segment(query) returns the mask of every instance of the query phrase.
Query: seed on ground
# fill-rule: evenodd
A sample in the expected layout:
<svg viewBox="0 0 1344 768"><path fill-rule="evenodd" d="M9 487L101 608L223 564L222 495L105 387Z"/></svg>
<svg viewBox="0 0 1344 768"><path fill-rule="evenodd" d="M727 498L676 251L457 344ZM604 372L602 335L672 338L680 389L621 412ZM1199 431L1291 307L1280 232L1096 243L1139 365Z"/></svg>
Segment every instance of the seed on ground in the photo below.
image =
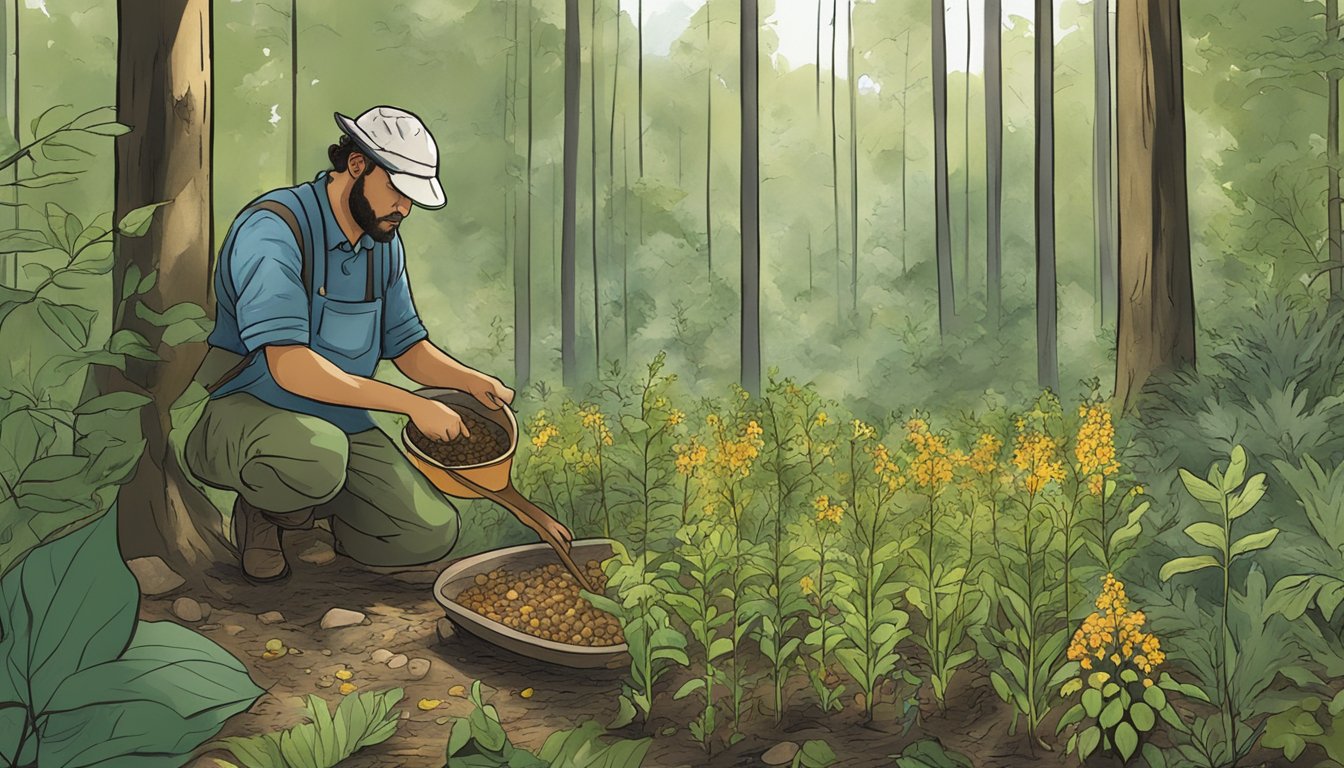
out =
<svg viewBox="0 0 1344 768"><path fill-rule="evenodd" d="M477 577L455 598L459 604L491 620L539 638L587 646L617 645L624 642L619 621L613 616L595 608L579 594L580 588L573 576L556 564L549 564L518 572L496 569L486 574L486 583L482 585ZM589 560L587 570L597 593L604 592L606 580L596 560Z"/></svg>

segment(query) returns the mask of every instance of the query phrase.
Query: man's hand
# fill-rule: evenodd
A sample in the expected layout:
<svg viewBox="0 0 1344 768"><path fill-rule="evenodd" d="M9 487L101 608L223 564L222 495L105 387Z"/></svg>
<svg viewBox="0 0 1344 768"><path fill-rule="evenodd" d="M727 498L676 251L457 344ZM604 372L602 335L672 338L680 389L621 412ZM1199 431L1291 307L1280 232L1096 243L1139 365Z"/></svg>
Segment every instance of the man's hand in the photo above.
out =
<svg viewBox="0 0 1344 768"><path fill-rule="evenodd" d="M429 438L439 441L452 441L460 436L470 438L470 433L458 413L443 403L432 399L416 396L419 401L408 415L417 428Z"/></svg>
<svg viewBox="0 0 1344 768"><path fill-rule="evenodd" d="M505 405L511 404L515 394L513 390L506 386L498 378L479 372L466 382L466 390L486 406L492 409L497 409Z"/></svg>

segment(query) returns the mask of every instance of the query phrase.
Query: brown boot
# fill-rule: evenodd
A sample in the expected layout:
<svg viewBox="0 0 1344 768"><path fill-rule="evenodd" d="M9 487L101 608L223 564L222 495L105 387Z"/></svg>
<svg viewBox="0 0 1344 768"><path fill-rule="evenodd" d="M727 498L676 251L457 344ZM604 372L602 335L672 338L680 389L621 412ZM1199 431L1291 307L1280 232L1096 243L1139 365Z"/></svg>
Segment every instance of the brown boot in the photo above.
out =
<svg viewBox="0 0 1344 768"><path fill-rule="evenodd" d="M247 503L240 494L236 500L233 510L233 532L236 545L239 551L242 569L246 578L253 583L272 583L286 578L290 572L281 544L281 528L259 509Z"/></svg>

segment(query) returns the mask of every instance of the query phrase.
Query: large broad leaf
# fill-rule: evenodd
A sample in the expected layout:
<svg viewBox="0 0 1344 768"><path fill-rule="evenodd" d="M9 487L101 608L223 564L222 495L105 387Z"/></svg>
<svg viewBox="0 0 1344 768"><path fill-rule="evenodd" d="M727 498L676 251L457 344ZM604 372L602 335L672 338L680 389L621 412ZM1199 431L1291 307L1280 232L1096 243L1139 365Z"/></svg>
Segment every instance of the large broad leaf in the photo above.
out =
<svg viewBox="0 0 1344 768"><path fill-rule="evenodd" d="M904 749L896 759L896 767L901 768L972 768L972 762L966 757L960 753L946 750L936 739L926 739L914 743Z"/></svg>
<svg viewBox="0 0 1344 768"><path fill-rule="evenodd" d="M129 647L119 658L82 669L62 682L47 708L39 754L40 765L55 768L80 768L87 766L134 768L181 765L182 756L216 733L227 718L249 707L264 691L253 684L243 664L208 638L172 622L140 622Z"/></svg>
<svg viewBox="0 0 1344 768"><path fill-rule="evenodd" d="M109 410L122 411L136 410L152 400L147 397L133 392L116 392L97 396L79 405L73 412L77 415L86 415L104 412Z"/></svg>
<svg viewBox="0 0 1344 768"><path fill-rule="evenodd" d="M1220 552L1226 548L1226 535L1223 528L1210 522L1197 522L1187 527L1184 532L1198 544L1215 549Z"/></svg>
<svg viewBox="0 0 1344 768"><path fill-rule="evenodd" d="M190 302L181 302L170 307L162 313L157 312L149 308L143 303L136 303L135 312L137 316L157 326L166 328L185 321L206 319L206 315L203 309L199 306Z"/></svg>
<svg viewBox="0 0 1344 768"><path fill-rule="evenodd" d="M5 636L0 642L0 659L12 685L22 693L23 702L33 713L45 712L57 690L68 677L117 658L127 645L137 616L138 584L122 561L117 547L115 511L109 511L95 522L30 552L23 562L0 581Z"/></svg>
<svg viewBox="0 0 1344 768"><path fill-rule="evenodd" d="M1185 469L1179 468L1179 475L1185 487L1191 496L1204 503L1214 505L1221 504L1224 497L1221 491L1212 484L1194 475Z"/></svg>
<svg viewBox="0 0 1344 768"><path fill-rule="evenodd" d="M1232 557L1266 548L1271 545L1279 533L1279 529L1275 528L1253 534L1250 534L1236 541L1232 546L1230 552Z"/></svg>

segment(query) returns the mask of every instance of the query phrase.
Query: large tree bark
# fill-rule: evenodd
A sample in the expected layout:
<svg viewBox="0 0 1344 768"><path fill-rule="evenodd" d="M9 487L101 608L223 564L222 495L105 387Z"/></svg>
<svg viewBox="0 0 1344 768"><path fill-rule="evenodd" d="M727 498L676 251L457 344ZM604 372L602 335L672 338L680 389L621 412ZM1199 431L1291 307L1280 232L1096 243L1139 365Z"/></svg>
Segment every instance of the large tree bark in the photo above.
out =
<svg viewBox="0 0 1344 768"><path fill-rule="evenodd" d="M706 20L706 98L707 106L706 129L705 184L705 211L707 254L707 281L712 281L712 253L713 233L711 192L712 176L712 144L713 116L712 82L713 72L711 31L712 27L711 8L711 0L705 1Z"/></svg>
<svg viewBox="0 0 1344 768"><path fill-rule="evenodd" d="M126 269L134 265L142 275L157 271L157 282L140 299L158 312L180 302L193 302L213 314L211 275L213 241L211 183L211 10L209 0L164 0L158 3L119 3L117 120L134 130L116 139L115 219L141 206L167 200L145 238L118 238L112 296L121 296ZM141 411L141 427L146 446L131 482L121 488L119 526L122 551L126 557L157 555L178 566L197 571L208 562L225 557L229 551L217 511L189 481L168 439L171 426L169 408L187 390L205 350L204 342L170 347L159 344L163 331L130 310L114 320L114 328L135 331L159 348L161 363L128 358L125 373L103 367L99 382L102 392L133 391L153 398Z"/></svg>
<svg viewBox="0 0 1344 768"><path fill-rule="evenodd" d="M1036 298L1038 385L1058 393L1059 379L1057 352L1057 302L1054 193L1054 111L1053 0L1036 0L1035 41L1036 62L1035 95L1036 128L1035 143L1036 235Z"/></svg>
<svg viewBox="0 0 1344 768"><path fill-rule="evenodd" d="M1094 0L1094 78L1095 82L1094 139L1094 227L1100 276L1099 299L1103 324L1111 316L1114 293L1114 257L1115 239L1113 226L1115 213L1114 184L1111 159L1113 150L1111 97L1110 38L1109 0Z"/></svg>
<svg viewBox="0 0 1344 768"><path fill-rule="evenodd" d="M1327 154L1328 192L1327 199L1328 247L1331 297L1336 300L1344 296L1344 234L1341 230L1340 129L1340 69L1344 64L1335 60L1327 73ZM1327 44L1333 46L1339 37L1341 25L1339 15L1338 0L1326 0L1326 18Z"/></svg>
<svg viewBox="0 0 1344 768"><path fill-rule="evenodd" d="M984 74L985 78L986 176L986 285L987 315L990 327L996 331L1001 328L1002 286L1002 238L1001 231L1003 155L1003 97L1001 0L985 0Z"/></svg>
<svg viewBox="0 0 1344 768"><path fill-rule="evenodd" d="M950 331L955 314L955 303L949 221L950 207L948 171L947 124L947 73L946 24L943 0L931 0L932 24L932 63L935 157L936 259L937 265L940 339Z"/></svg>
<svg viewBox="0 0 1344 768"><path fill-rule="evenodd" d="M599 0L591 0L590 35L590 178L591 268L593 295L594 381L600 377L602 362L600 307L601 303L598 260L598 234L597 139L599 120L597 106L597 85L596 76L599 65L600 47L602 43L602 35L597 28L598 8Z"/></svg>
<svg viewBox="0 0 1344 768"><path fill-rule="evenodd" d="M580 45L578 0L566 0L564 113L563 168L564 177L561 260L562 348L562 383L566 388L576 386L577 363L575 337L576 313L575 300L577 161L579 134L579 103Z"/></svg>
<svg viewBox="0 0 1344 768"><path fill-rule="evenodd" d="M1186 145L1183 88L1182 42L1179 0L1120 0L1117 21L1117 127L1120 179L1119 214L1120 242L1116 398L1126 410L1131 407L1150 376L1156 372L1195 364L1194 306L1191 269L1186 170Z"/></svg>
<svg viewBox="0 0 1344 768"><path fill-rule="evenodd" d="M740 51L741 73L741 232L742 236L741 273L741 386L754 396L760 395L760 370L761 366L759 288L760 274L759 211L758 30L757 0L742 0L740 24L741 36Z"/></svg>
<svg viewBox="0 0 1344 768"><path fill-rule="evenodd" d="M838 148L836 68L837 20L838 0L832 0L830 80L831 87L830 94L833 208L833 222L834 244L833 264L835 276L835 294L837 327L842 319L842 295L840 279L840 220L838 182Z"/></svg>

